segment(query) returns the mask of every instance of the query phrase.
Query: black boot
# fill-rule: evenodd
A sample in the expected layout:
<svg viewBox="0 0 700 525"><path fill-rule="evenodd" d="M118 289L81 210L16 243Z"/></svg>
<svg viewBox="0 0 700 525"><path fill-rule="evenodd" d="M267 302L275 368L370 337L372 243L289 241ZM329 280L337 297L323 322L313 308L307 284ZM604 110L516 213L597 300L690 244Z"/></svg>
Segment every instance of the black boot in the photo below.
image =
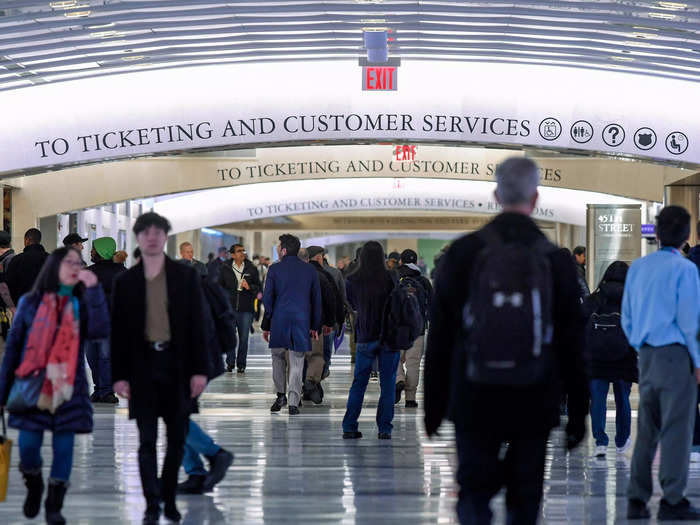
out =
<svg viewBox="0 0 700 525"><path fill-rule="evenodd" d="M285 394L283 393L277 393L277 398L271 408L271 412L279 412L283 406L287 405L287 398Z"/></svg>
<svg viewBox="0 0 700 525"><path fill-rule="evenodd" d="M214 456L208 457L210 464L210 470L203 483L203 492L209 492L213 489L215 485L222 481L233 462L234 458L233 454L221 448Z"/></svg>
<svg viewBox="0 0 700 525"><path fill-rule="evenodd" d="M51 479L49 480L47 497L45 501L45 511L47 524L54 525L65 525L66 521L61 512L66 492L69 486L69 483L65 481Z"/></svg>
<svg viewBox="0 0 700 525"><path fill-rule="evenodd" d="M177 485L177 493L182 494L203 494L203 487L206 475L190 475L187 480Z"/></svg>
<svg viewBox="0 0 700 525"><path fill-rule="evenodd" d="M181 521L182 517L181 513L178 510L176 506L175 500L170 501L166 501L164 504L164 516L170 521L177 523Z"/></svg>
<svg viewBox="0 0 700 525"><path fill-rule="evenodd" d="M27 495L24 503L23 510L24 515L28 518L33 518L38 515L41 505L41 501L44 488L44 484L40 468L32 470L24 470L20 465L20 470L23 476L26 488L27 488Z"/></svg>
<svg viewBox="0 0 700 525"><path fill-rule="evenodd" d="M157 525L159 521L161 512L160 503L157 499L151 501L147 501L147 505L146 509L144 513L143 521L143 525Z"/></svg>

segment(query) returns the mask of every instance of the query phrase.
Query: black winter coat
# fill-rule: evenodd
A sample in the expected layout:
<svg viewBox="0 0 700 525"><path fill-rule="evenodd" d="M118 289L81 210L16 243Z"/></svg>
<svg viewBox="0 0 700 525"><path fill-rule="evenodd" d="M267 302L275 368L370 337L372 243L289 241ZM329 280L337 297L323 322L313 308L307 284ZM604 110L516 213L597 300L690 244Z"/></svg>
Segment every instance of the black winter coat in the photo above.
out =
<svg viewBox="0 0 700 525"><path fill-rule="evenodd" d="M379 341L382 333L382 324L386 302L395 286L391 273L387 271L384 278L377 283L363 280L355 273L349 276L346 283L347 298L351 306L356 312L355 323L354 327L358 343L366 343Z"/></svg>
<svg viewBox="0 0 700 525"><path fill-rule="evenodd" d="M102 287L108 302L111 308L111 300L113 284L116 276L126 271L126 268L121 264L108 260L102 260L86 268L88 270L92 271L97 277L99 282Z"/></svg>
<svg viewBox="0 0 700 525"><path fill-rule="evenodd" d="M154 399L154 384L150 354L146 351L145 332L146 302L146 284L142 262L118 276L114 283L113 294L111 345L112 383L122 380L130 382L131 396L129 403L129 418L146 417L156 417ZM191 410L190 380L193 375L209 375L209 355L205 345L204 303L199 274L193 269L166 257L165 264L169 321L171 333L170 348L166 351L170 353L175 374L176 393L170 400L175 411L185 414Z"/></svg>
<svg viewBox="0 0 700 525"><path fill-rule="evenodd" d="M608 361L596 360L593 356L589 356L590 362L590 379L602 379L610 381L616 381L621 380L629 382L638 382L638 372L637 353L630 345L628 354L622 359L615 361ZM624 283L616 282L603 282L596 291L585 299L582 307L587 322L601 304L615 306L617 311L621 311L621 306L624 288Z"/></svg>
<svg viewBox="0 0 700 525"><path fill-rule="evenodd" d="M426 430L430 433L435 432L444 418L449 417L458 428L466 431L487 432L509 436L542 436L559 424L560 402L562 393L568 394L569 421L572 431L583 430L588 409L589 392L583 353L584 325L577 277L572 258L561 249L549 255L552 270L554 331L553 350L557 363L553 376L547 384L524 388L489 387L477 386L466 381L466 365L462 353L454 352L464 305L468 299L470 278L474 262L485 243L479 234L469 234L455 241L441 262L437 278L426 352L424 381ZM506 242L533 243L545 236L530 218L517 213L501 213L491 223Z"/></svg>
<svg viewBox="0 0 700 525"><path fill-rule="evenodd" d="M41 244L34 244L25 247L23 253L14 256L7 267L6 274L6 279L12 299L17 306L20 297L31 290L38 275L49 255Z"/></svg>
<svg viewBox="0 0 700 525"><path fill-rule="evenodd" d="M321 290L321 326L334 327L338 322L337 308L338 294L337 289L332 278L317 261L310 261L310 264L316 269L319 279Z"/></svg>
<svg viewBox="0 0 700 525"><path fill-rule="evenodd" d="M261 284L257 267L250 261L246 259L244 263L243 273L245 274L245 279L250 288L249 290L243 289L238 292L238 273L232 268L233 261L220 266L218 281L219 285L222 286L229 296L233 310L239 312L247 312L254 313L255 300L261 289Z"/></svg>

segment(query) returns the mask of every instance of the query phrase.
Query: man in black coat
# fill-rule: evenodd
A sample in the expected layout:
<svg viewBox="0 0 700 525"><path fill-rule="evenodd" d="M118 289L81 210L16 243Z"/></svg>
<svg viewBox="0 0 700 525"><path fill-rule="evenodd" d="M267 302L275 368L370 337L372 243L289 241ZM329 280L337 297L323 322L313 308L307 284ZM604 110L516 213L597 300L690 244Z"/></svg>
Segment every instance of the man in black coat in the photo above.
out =
<svg viewBox="0 0 700 525"><path fill-rule="evenodd" d="M330 334L334 326L344 320L342 305L339 304L339 293L331 276L323 269L323 261L324 249L319 246L311 246L306 249L310 264L314 267L318 274L321 291L321 317L322 333L324 337ZM323 391L321 384L325 367L324 350L324 341L323 336L312 340L311 351L306 354L307 370L305 383L303 388L304 398L312 401L316 404L320 404L323 399Z"/></svg>
<svg viewBox="0 0 700 525"><path fill-rule="evenodd" d="M218 281L219 285L228 293L233 311L234 318L238 333L238 348L231 351L226 355L227 371L231 372L235 366L239 374L243 374L246 369L249 337L255 310L255 300L261 289L261 285L258 270L252 261L248 260L244 246L240 244L234 244L230 250L233 261L229 264L224 264L220 266Z"/></svg>
<svg viewBox="0 0 700 525"><path fill-rule="evenodd" d="M129 417L136 420L139 431L139 467L144 495L147 503L143 524L149 525L158 523L161 511L160 502L165 503L165 516L174 522L182 519L175 504L178 471L183 458L183 446L192 400L200 395L206 385L209 363L205 342L203 315L203 299L200 277L195 270L170 259L163 252L170 227L168 220L152 212L139 216L133 228L141 253L141 262L119 276L114 283L113 296L111 350L114 392L129 400ZM167 450L160 484L157 475L156 441L159 416L163 418L167 428Z"/></svg>
<svg viewBox="0 0 700 525"><path fill-rule="evenodd" d="M85 349L86 355L91 371L95 389L90 398L93 403L118 404L118 399L112 390L110 348L108 338L100 340L87 340ZM96 275L107 299L107 303L111 308L111 300L113 283L117 275L127 270L123 265L117 263L112 260L117 247L114 239L110 237L103 237L93 240L91 255L92 265L87 268Z"/></svg>
<svg viewBox="0 0 700 525"><path fill-rule="evenodd" d="M48 256L48 254L41 244L42 234L37 228L31 228L25 232L24 241L24 251L11 259L6 271L6 279L12 300L16 306L20 297L32 289L35 281Z"/></svg>
<svg viewBox="0 0 700 525"><path fill-rule="evenodd" d="M576 246L573 251L573 256L582 298L585 299L590 293L590 289L587 282L586 275L586 270L585 266L586 262L586 248L583 246Z"/></svg>
<svg viewBox="0 0 700 525"><path fill-rule="evenodd" d="M429 310L432 303L433 289L429 280L422 275L421 271L417 265L418 257L414 250L406 249L400 255L400 264L397 268L397 272L400 279L409 278L415 281L422 289L422 293L417 295L422 301L422 310L425 322L424 328L420 336L415 340L413 345L410 349L402 351L398 367L396 379L395 404L400 403L401 395L405 389L406 397L405 408L417 408L416 394L418 389L420 373L420 365L424 354L425 338L425 330L427 326Z"/></svg>
<svg viewBox="0 0 700 525"><path fill-rule="evenodd" d="M459 463L457 478L460 485L458 513L461 524L489 523L492 515L488 503L504 484L507 489L506 504L509 522L535 525L542 495L546 445L550 431L559 424L559 400L563 389L568 395L569 419L566 429L568 449L574 448L584 438L588 400L588 389L582 350L584 328L576 272L571 258L556 247L547 253L551 269L553 340L549 348L555 364L545 380L530 386L512 387L476 384L467 380L465 352L458 351L463 323L463 310L470 294L470 280L474 265L486 243L480 231L456 240L443 259L437 279L426 356L424 384L426 430L429 436L435 435L443 419L449 417L455 424ZM499 165L496 174L497 183L496 196L504 211L490 224L490 235L496 235L505 243L522 243L526 246L542 245L545 238L531 218L538 196L539 171L535 163L525 158L511 158ZM503 460L499 457L506 442L508 447Z"/></svg>

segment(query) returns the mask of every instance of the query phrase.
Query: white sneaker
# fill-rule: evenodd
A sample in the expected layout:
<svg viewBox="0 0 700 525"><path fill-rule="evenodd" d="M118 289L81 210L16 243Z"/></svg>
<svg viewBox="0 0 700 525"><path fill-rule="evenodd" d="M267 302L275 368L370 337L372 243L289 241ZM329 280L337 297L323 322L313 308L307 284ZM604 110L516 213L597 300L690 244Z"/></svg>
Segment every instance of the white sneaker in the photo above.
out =
<svg viewBox="0 0 700 525"><path fill-rule="evenodd" d="M595 449L595 457L600 457L598 458L604 457L606 456L607 448L606 446L596 446Z"/></svg>
<svg viewBox="0 0 700 525"><path fill-rule="evenodd" d="M618 455L619 454L623 454L627 452L631 447L631 438L628 438L628 439L622 447L616 447Z"/></svg>
<svg viewBox="0 0 700 525"><path fill-rule="evenodd" d="M700 452L691 452L690 457L690 462L693 463L700 463Z"/></svg>

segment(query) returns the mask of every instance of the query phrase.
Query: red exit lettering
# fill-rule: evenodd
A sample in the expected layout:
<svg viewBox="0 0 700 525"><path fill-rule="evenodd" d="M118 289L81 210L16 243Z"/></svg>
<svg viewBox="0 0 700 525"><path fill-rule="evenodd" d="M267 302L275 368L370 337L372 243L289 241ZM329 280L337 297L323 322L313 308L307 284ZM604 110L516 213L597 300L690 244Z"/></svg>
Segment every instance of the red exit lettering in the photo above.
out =
<svg viewBox="0 0 700 525"><path fill-rule="evenodd" d="M366 66L364 70L363 89L368 90L397 90L396 80L397 72L397 67L379 66Z"/></svg>
<svg viewBox="0 0 700 525"><path fill-rule="evenodd" d="M416 152L416 145L396 145L396 161L411 161L415 160Z"/></svg>

